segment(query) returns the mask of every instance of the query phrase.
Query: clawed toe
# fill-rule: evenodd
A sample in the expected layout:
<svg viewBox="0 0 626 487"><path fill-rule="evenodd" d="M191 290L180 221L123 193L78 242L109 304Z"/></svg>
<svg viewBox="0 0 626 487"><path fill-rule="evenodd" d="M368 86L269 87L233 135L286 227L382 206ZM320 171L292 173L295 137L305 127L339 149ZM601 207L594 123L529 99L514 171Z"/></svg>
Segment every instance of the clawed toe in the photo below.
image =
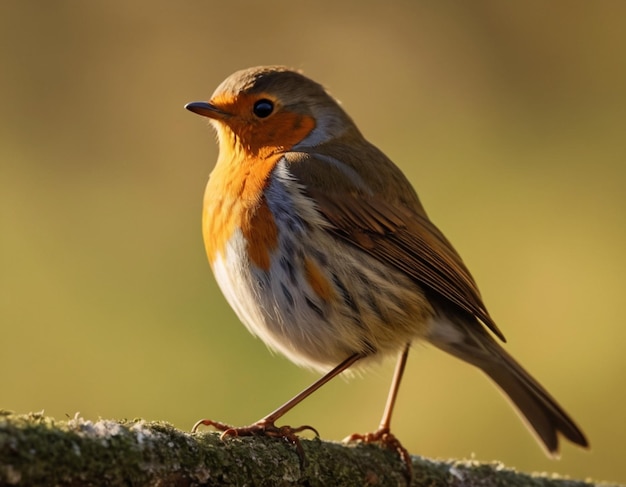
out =
<svg viewBox="0 0 626 487"><path fill-rule="evenodd" d="M200 426L211 426L217 430L223 432L222 436L229 436L225 433L229 430L234 429L233 427L224 423L219 422L208 419L203 419L196 422L192 428L191 432L192 434L197 432Z"/></svg>
<svg viewBox="0 0 626 487"><path fill-rule="evenodd" d="M388 428L382 428L374 432L362 434L356 433L347 437L342 441L350 442L377 443L397 453L400 457L406 467L406 472L407 482L410 483L412 476L412 462L411 457L408 451L395 436L390 432Z"/></svg>
<svg viewBox="0 0 626 487"><path fill-rule="evenodd" d="M248 426L240 427L236 427L223 423L207 419L202 419L195 424L192 429L192 433L196 433L200 426L210 426L223 433L219 436L223 441L226 437L233 436L237 437L250 436L263 436L281 439L289 443L296 448L302 466L306 466L306 460L304 451L300 439L296 434L307 430L311 431L319 438L319 433L315 428L309 425L304 425L296 428L286 425L278 427L271 421L261 420Z"/></svg>

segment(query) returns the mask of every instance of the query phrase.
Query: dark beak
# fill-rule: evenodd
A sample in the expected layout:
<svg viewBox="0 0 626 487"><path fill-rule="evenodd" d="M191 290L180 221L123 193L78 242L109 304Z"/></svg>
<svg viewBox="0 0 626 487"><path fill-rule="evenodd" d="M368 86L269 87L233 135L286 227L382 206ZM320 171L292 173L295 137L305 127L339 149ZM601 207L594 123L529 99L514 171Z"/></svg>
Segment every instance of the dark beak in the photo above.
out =
<svg viewBox="0 0 626 487"><path fill-rule="evenodd" d="M186 109L197 114L213 119L221 119L226 118L229 114L219 109L215 106L207 102L192 102L185 105Z"/></svg>

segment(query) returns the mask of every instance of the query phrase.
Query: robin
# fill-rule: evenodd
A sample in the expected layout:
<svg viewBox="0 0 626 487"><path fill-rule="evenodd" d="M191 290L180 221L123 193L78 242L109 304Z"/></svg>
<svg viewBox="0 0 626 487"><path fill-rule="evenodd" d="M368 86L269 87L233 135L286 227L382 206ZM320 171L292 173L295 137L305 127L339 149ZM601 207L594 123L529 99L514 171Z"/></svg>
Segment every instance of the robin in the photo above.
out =
<svg viewBox="0 0 626 487"><path fill-rule="evenodd" d="M390 430L391 416L412 341L424 340L482 370L507 394L550 455L559 452L559 434L581 447L589 446L583 433L550 394L498 344L506 340L485 307L474 279L449 241L429 219L414 189L398 167L364 137L350 117L320 84L291 69L275 66L239 70L220 84L209 101L188 103L186 109L209 118L219 138L219 158L207 184L203 207L203 234L207 254L217 282L230 305L250 332L295 363L325 372L323 377L282 406L250 426L236 427L208 419L195 424L211 425L227 435L264 435L287 439L303 453L296 433L312 427L275 426L277 421L294 406L346 369L391 355L399 357L380 427L373 433L350 436L352 440L378 442L397 451L410 468L410 456Z"/></svg>

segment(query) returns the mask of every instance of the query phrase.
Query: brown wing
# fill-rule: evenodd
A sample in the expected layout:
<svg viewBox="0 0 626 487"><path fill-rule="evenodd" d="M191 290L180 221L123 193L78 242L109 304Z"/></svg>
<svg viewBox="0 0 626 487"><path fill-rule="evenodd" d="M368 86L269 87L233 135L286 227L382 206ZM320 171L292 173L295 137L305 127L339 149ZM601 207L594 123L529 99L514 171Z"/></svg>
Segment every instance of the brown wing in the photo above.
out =
<svg viewBox="0 0 626 487"><path fill-rule="evenodd" d="M332 225L328 230L338 238L358 248L382 262L389 264L405 273L423 286L479 319L484 324L504 342L505 338L489 315L483 303L477 286L458 254L440 231L430 221L425 215L418 214L404 207L392 204L375 197L361 194L350 194L328 193L310 187L305 190L317 204L319 210Z"/></svg>

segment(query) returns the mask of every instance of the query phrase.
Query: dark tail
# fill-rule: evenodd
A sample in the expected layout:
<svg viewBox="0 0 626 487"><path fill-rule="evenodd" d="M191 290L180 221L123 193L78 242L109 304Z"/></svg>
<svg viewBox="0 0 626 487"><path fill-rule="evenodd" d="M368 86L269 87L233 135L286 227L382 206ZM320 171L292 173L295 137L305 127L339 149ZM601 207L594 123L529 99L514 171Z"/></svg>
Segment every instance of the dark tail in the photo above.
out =
<svg viewBox="0 0 626 487"><path fill-rule="evenodd" d="M588 447L588 442L584 434L550 394L527 372L482 328L472 322L472 326L462 325L465 337L462 341L450 341L433 338L432 343L447 352L482 369L506 393L526 421L551 455L557 454L559 449L558 433L577 445Z"/></svg>

